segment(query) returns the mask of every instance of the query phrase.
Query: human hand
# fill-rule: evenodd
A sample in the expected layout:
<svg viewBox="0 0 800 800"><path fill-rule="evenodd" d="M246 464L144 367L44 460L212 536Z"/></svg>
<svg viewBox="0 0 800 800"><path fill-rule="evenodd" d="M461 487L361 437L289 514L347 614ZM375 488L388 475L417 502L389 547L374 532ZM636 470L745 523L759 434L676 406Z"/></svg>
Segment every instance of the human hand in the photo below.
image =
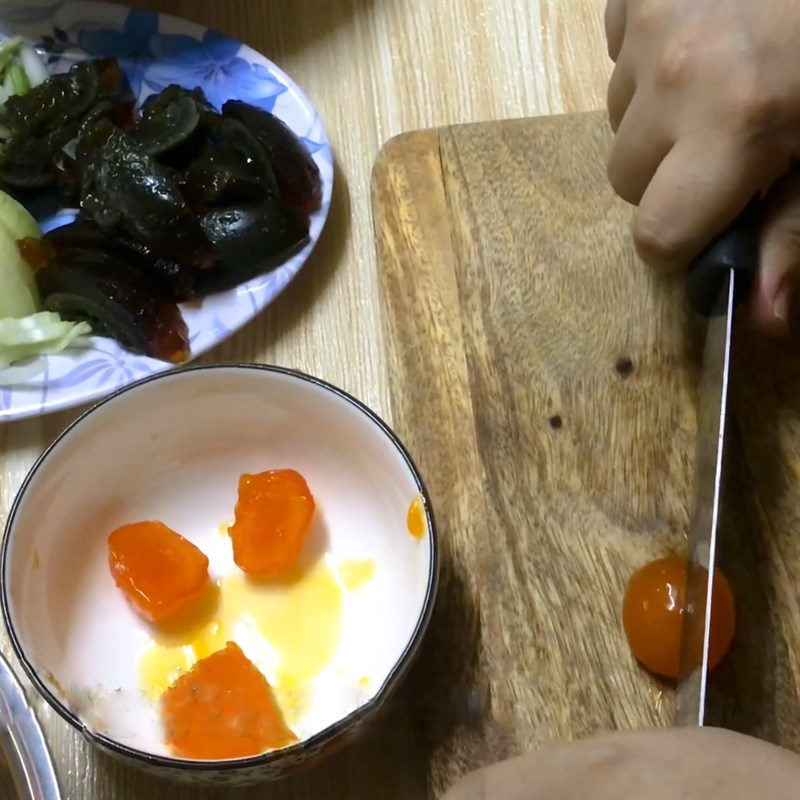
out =
<svg viewBox="0 0 800 800"><path fill-rule="evenodd" d="M616 64L608 89L609 116L616 137L608 169L611 185L624 200L639 206L634 223L634 241L642 260L658 268L685 268L738 214L756 194L770 190L765 199L758 274L751 305L754 318L766 333L786 333L793 281L800 271L800 168L790 171L800 154L800 0L609 0L605 13L609 54Z"/></svg>
<svg viewBox="0 0 800 800"><path fill-rule="evenodd" d="M706 728L688 729L673 728L608 734L570 744L554 743L545 746L535 753L506 761L468 775L448 792L441 800L611 800L634 798L641 800L796 800L800 795L800 757L789 751L753 738L721 729Z"/></svg>

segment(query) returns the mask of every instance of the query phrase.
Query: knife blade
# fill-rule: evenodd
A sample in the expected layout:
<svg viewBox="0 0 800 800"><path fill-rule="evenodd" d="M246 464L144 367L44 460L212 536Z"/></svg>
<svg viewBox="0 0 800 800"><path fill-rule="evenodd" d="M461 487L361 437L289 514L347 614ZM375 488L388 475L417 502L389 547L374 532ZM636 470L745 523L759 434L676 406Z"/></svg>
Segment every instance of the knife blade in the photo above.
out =
<svg viewBox="0 0 800 800"><path fill-rule="evenodd" d="M705 717L711 606L721 491L723 451L731 352L731 337L734 303L735 274L730 270L720 289L721 296L714 300L725 308L725 313L709 318L704 350L697 418L698 429L695 460L695 494L690 526L690 556L687 576L680 663L681 678L677 694L677 723L681 725L704 725Z"/></svg>
<svg viewBox="0 0 800 800"><path fill-rule="evenodd" d="M690 526L690 554L687 574L675 723L682 726L701 726L706 724L708 665L714 574L719 544L720 505L722 500L724 443L732 352L732 334L735 307L749 294L757 261L757 201L753 201L727 231L690 266L686 289L689 302L694 311L708 317L699 390L694 493Z"/></svg>

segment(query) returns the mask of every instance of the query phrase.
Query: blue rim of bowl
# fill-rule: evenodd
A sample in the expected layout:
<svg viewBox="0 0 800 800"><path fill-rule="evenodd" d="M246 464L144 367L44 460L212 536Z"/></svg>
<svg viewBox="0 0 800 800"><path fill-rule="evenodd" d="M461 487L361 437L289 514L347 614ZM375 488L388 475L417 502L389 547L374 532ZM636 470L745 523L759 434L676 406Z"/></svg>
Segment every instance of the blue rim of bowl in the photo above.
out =
<svg viewBox="0 0 800 800"><path fill-rule="evenodd" d="M416 656L431 617L437 590L439 573L439 553L436 528L429 495L420 473L407 449L387 423L361 401L343 390L321 379L298 370L270 365L235 362L230 364L200 365L152 375L120 388L85 411L61 432L36 461L25 478L13 501L5 527L0 558L0 602L3 620L15 653L32 683L53 709L87 739L114 753L154 767L207 772L244 770L278 764L282 760L317 749L359 725L378 710L394 692ZM312 384L339 397L361 412L383 432L401 456L414 479L418 492L422 496L428 530L430 565L424 603L411 637L378 691L372 698L344 717L308 738L287 747L240 759L212 760L190 760L157 755L125 745L109 737L92 731L51 692L28 659L16 633L11 615L6 575L11 534L20 503L33 477L59 443L90 414L118 397L147 383L178 378L183 373L220 370L245 369L284 375Z"/></svg>

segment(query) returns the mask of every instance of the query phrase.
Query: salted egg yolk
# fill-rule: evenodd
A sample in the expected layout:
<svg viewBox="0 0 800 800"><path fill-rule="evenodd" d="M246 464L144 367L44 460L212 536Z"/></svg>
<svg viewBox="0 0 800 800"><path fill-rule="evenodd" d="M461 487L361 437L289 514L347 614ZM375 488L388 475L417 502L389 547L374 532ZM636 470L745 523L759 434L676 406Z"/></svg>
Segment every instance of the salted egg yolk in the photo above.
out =
<svg viewBox="0 0 800 800"><path fill-rule="evenodd" d="M145 521L123 526L113 531L108 538L109 565L116 584L125 594L136 611L150 622L161 623L183 614L200 601L209 586L208 558L188 540L159 521Z"/></svg>
<svg viewBox="0 0 800 800"><path fill-rule="evenodd" d="M220 649L229 641L239 642L271 682L279 703L291 725L296 725L307 709L307 686L333 659L339 643L344 593L336 572L327 558L322 557L311 568L298 569L281 581L258 581L237 572L222 578L215 594L215 605L182 631L156 632L156 641L150 643L141 655L138 666L141 687L152 699L156 699L184 672L199 660Z"/></svg>
<svg viewBox="0 0 800 800"><path fill-rule="evenodd" d="M167 744L176 755L196 759L218 759L246 757L289 744L298 740L285 723L266 678L235 643L227 642L224 648L200 660L164 693L161 700L161 711Z"/></svg>
<svg viewBox="0 0 800 800"><path fill-rule="evenodd" d="M296 565L305 546L315 509L314 500L304 477L294 470L284 469L252 474L244 474L240 477L234 523L230 528L235 563L246 573L262 577L275 577L284 575Z"/></svg>
<svg viewBox="0 0 800 800"><path fill-rule="evenodd" d="M687 560L679 557L670 557L651 562L634 573L629 580L623 604L623 623L630 647L637 659L650 671L666 678L678 678L680 673L680 654L686 591ZM719 664L729 647L733 636L735 624L735 610L732 590L725 576L717 568L713 582L709 651L709 671Z"/></svg>

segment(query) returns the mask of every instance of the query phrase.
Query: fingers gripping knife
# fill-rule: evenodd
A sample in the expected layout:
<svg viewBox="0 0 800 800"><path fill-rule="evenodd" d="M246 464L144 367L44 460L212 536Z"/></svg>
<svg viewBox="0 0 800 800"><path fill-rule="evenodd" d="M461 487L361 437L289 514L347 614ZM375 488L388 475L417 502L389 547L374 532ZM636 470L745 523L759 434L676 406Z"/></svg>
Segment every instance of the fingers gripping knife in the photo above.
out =
<svg viewBox="0 0 800 800"><path fill-rule="evenodd" d="M699 726L705 725L711 609L722 484L723 452L732 346L731 334L735 307L749 294L757 261L757 208L754 201L740 216L690 267L686 285L687 298L693 310L708 319L699 392L694 495L690 528L690 556L686 587L687 594L681 646L680 675L677 696L676 725Z"/></svg>

